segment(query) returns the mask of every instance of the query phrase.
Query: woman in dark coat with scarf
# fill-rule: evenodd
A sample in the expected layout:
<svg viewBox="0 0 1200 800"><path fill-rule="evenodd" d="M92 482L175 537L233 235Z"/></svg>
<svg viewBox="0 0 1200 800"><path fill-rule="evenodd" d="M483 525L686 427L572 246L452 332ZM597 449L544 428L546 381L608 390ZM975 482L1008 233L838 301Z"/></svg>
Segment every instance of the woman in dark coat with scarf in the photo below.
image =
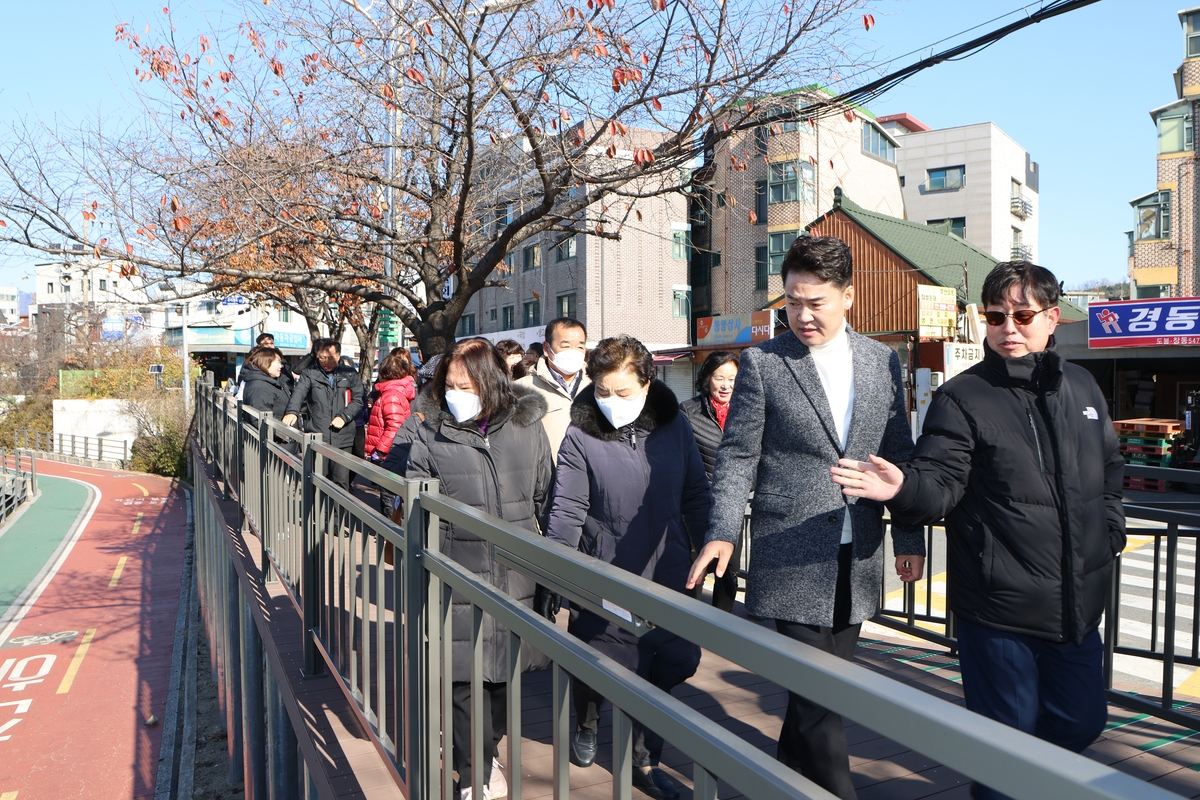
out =
<svg viewBox="0 0 1200 800"><path fill-rule="evenodd" d="M429 388L414 403L414 414L423 419L412 445L405 477L439 479L441 493L522 528L535 537L548 510L553 470L550 446L541 422L547 404L536 392L511 384L506 364L489 341L476 338L459 341L444 353ZM497 759L499 743L507 729L507 629L490 616L483 617L483 705L485 761L479 781L492 799L507 795L507 784ZM453 763L459 774L459 800L472 800L471 726L471 606L465 598L456 592L452 601ZM523 604L532 606L536 582L495 560L490 543L445 521L441 522L441 552ZM526 670L546 665L529 661Z"/></svg>
<svg viewBox="0 0 1200 800"><path fill-rule="evenodd" d="M709 482L713 479L717 453L722 437L739 365L739 355L730 351L713 351L705 360L696 379L696 396L680 405L680 410L688 419L692 427ZM730 562L734 567L726 571L725 575L715 579L712 600L713 606L731 612L738 589L737 565L741 564L741 541L739 541ZM699 585L696 590L698 598L703 586Z"/></svg>
<svg viewBox="0 0 1200 800"><path fill-rule="evenodd" d="M286 378L282 375L284 367L284 358L281 351L273 347L256 347L248 354L239 378L243 385L242 398L243 405L259 411L270 412L278 419L283 418L290 395Z"/></svg>
<svg viewBox="0 0 1200 800"><path fill-rule="evenodd" d="M654 378L653 357L640 342L626 335L602 340L587 358L587 374L593 383L579 392L571 408L571 422L559 451L554 502L546 537L667 587L683 592L690 563L690 539L699 550L707 531L710 503L709 485L691 427L668 386ZM696 673L700 657L700 648L659 627L639 638L589 611L572 606L569 632L667 692ZM653 798L678 798L679 786L657 767L664 740L635 721L633 784ZM599 710L605 699L577 679L572 682L578 727L571 741L571 761L589 767L595 760Z"/></svg>

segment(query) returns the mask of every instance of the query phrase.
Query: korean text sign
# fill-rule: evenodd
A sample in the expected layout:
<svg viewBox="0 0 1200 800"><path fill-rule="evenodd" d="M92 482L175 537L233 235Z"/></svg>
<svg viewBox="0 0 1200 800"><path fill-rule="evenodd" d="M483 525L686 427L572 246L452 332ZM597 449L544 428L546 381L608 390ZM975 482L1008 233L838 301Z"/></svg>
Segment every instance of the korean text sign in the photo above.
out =
<svg viewBox="0 0 1200 800"><path fill-rule="evenodd" d="M1088 309L1088 336L1090 348L1107 348L1161 346L1200 345L1200 298L1192 297L1091 302Z"/></svg>

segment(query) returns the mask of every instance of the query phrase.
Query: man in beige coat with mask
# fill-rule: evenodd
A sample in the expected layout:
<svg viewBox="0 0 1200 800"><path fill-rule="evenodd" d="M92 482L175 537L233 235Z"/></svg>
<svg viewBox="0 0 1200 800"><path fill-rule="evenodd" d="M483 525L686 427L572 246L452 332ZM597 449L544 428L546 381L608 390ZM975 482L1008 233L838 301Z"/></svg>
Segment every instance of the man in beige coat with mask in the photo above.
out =
<svg viewBox="0 0 1200 800"><path fill-rule="evenodd" d="M591 382L583 372L586 353L586 329L582 323L572 318L559 317L546 324L542 357L528 375L516 382L538 392L546 401L548 410L542 421L556 462L559 448L571 421L570 414L571 406L579 391Z"/></svg>

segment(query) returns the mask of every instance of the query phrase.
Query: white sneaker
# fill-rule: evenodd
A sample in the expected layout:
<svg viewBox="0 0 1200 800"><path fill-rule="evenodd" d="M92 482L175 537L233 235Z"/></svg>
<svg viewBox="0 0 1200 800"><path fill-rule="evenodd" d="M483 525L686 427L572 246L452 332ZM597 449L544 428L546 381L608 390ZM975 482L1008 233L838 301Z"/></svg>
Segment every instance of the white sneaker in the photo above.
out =
<svg viewBox="0 0 1200 800"><path fill-rule="evenodd" d="M473 796L473 791L471 786L468 786L459 790L459 800L472 800ZM484 786L482 790L482 796L483 800L491 800L491 795L488 787Z"/></svg>
<svg viewBox="0 0 1200 800"><path fill-rule="evenodd" d="M490 800L498 800L507 796L509 792L507 781L502 771L502 766L496 757L492 759L492 766L491 777L488 785L485 789L485 796Z"/></svg>

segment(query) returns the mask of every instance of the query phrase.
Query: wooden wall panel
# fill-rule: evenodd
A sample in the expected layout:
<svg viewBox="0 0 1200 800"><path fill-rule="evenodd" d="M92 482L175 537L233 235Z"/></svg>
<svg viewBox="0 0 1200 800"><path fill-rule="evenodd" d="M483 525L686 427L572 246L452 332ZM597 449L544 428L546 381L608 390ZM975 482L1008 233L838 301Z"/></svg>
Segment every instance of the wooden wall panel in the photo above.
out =
<svg viewBox="0 0 1200 800"><path fill-rule="evenodd" d="M853 284L855 288L855 301L849 316L850 323L859 333L910 332L914 334L918 331L917 296L917 284L933 284L930 279L915 270L906 262L881 243L871 234L840 211L836 211L812 228L813 235L826 235L840 237L850 248L853 259Z"/></svg>

